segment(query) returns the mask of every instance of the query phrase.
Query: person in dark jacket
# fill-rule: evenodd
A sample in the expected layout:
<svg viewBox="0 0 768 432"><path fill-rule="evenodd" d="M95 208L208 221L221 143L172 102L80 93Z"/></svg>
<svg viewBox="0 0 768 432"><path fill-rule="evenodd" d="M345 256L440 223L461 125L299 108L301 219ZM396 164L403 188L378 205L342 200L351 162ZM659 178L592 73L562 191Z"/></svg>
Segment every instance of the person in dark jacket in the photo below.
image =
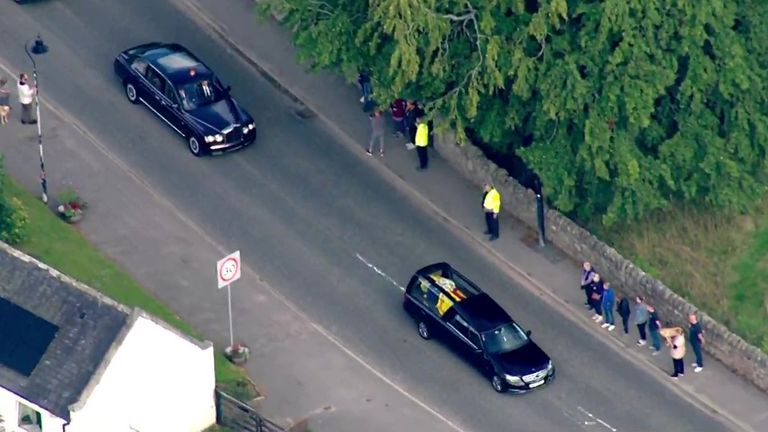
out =
<svg viewBox="0 0 768 432"><path fill-rule="evenodd" d="M595 270L590 262L584 261L582 268L580 284L581 289L584 293L586 299L584 304L588 309L592 309L591 300L591 292L590 287L593 275L595 274Z"/></svg>
<svg viewBox="0 0 768 432"><path fill-rule="evenodd" d="M595 312L592 318L595 321L599 323L603 320L602 311L602 298L604 290L603 282L599 274L595 273L593 276L591 287L591 304Z"/></svg>
<svg viewBox="0 0 768 432"><path fill-rule="evenodd" d="M372 90L371 79L367 71L360 71L358 75L358 83L360 87L362 95L360 99L360 103L365 103L369 101L372 95Z"/></svg>
<svg viewBox="0 0 768 432"><path fill-rule="evenodd" d="M649 313L648 322L648 328L652 342L651 347L653 351L652 355L656 355L660 352L661 346L661 338L660 334L661 324L656 309L651 305L647 305L648 315Z"/></svg>
<svg viewBox="0 0 768 432"><path fill-rule="evenodd" d="M603 323L602 328L607 328L609 332L615 330L615 323L614 319L613 310L615 302L615 295L614 291L611 287L609 282L606 281L604 284L604 290L602 298L602 308L604 320L604 325Z"/></svg>
<svg viewBox="0 0 768 432"><path fill-rule="evenodd" d="M622 295L618 295L619 302L618 300L616 311L621 316L624 333L627 336L629 327L628 327L631 310L629 301L626 297Z"/></svg>

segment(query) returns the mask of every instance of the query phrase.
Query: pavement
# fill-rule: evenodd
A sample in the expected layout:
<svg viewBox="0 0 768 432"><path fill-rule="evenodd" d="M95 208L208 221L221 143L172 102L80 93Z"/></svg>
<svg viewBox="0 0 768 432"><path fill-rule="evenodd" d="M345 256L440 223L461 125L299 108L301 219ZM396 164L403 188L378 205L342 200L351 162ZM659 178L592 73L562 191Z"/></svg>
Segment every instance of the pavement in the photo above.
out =
<svg viewBox="0 0 768 432"><path fill-rule="evenodd" d="M39 28L52 50L40 63L45 103L43 115L52 190L73 182L93 206L79 227L85 235L220 347L228 342L225 295L214 288L213 263L228 251L241 248L246 266L244 277L234 288L235 334L256 349L247 370L266 392L266 414L295 418L310 415L313 431L461 430L590 431L668 430L673 431L766 430L766 396L710 360L705 371L672 383L666 376L672 362L595 327L581 307L575 264L556 251L536 249L526 230L505 219L500 241L484 244L478 191L435 156L427 173L415 172L416 156L391 139L384 160L364 154L368 126L355 89L329 73L309 75L296 65L287 33L270 23L255 23L249 0L201 1L193 8L187 0L176 0L171 4L141 0L104 5L95 0L72 0L19 6L0 3L0 38L20 41L30 30ZM522 397L495 395L485 381L438 343L421 341L400 308L399 290L368 265L402 284L417 267L436 260L449 260L479 283L527 328L558 365L558 378L551 386ZM181 141L145 109L128 104L111 74L111 60L118 50L152 39L182 41L211 64L257 118L261 137L254 147L219 158L196 159L187 153ZM0 130L0 146L12 174L33 191L37 191L35 131L15 123ZM0 63L15 72L28 66L23 51L6 43L0 47ZM304 104L275 90L273 77Z"/></svg>

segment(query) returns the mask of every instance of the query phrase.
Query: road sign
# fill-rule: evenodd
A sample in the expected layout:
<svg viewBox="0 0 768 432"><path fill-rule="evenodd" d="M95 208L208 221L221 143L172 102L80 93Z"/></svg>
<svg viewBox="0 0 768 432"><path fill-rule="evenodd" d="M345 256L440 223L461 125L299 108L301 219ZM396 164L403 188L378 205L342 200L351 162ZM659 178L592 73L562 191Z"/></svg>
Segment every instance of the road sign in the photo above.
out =
<svg viewBox="0 0 768 432"><path fill-rule="evenodd" d="M239 279L241 275L240 251L238 250L217 262L217 270L218 288L220 289L231 284Z"/></svg>

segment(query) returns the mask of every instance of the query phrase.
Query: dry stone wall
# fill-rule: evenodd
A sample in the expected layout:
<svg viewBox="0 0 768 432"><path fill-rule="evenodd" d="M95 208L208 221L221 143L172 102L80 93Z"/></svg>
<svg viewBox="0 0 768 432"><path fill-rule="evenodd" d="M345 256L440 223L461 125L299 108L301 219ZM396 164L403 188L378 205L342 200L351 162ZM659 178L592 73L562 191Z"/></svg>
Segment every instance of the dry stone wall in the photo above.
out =
<svg viewBox="0 0 768 432"><path fill-rule="evenodd" d="M768 392L768 355L744 340L676 294L661 282L648 275L609 246L556 210L548 209L546 216L546 233L548 241L577 261L590 261L615 286L628 296L643 295L654 305L663 319L677 325L686 325L688 313L697 312L707 339L704 348L707 353L720 361L734 372L750 381L763 391ZM439 154L464 176L479 186L488 181L493 182L508 204L504 206L505 210L534 229L537 225L535 194L522 186L503 169L488 160L480 149L470 144L458 145L452 133L435 133L434 145Z"/></svg>

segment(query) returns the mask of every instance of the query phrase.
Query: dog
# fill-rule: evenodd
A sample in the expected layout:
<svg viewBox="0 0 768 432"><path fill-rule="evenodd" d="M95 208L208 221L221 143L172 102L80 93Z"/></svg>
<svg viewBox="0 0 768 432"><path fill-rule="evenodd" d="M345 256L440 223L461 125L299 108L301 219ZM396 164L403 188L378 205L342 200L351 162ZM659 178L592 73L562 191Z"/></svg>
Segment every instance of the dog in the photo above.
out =
<svg viewBox="0 0 768 432"><path fill-rule="evenodd" d="M0 106L0 125L3 125L8 123L9 116L11 111L11 107L9 106Z"/></svg>

